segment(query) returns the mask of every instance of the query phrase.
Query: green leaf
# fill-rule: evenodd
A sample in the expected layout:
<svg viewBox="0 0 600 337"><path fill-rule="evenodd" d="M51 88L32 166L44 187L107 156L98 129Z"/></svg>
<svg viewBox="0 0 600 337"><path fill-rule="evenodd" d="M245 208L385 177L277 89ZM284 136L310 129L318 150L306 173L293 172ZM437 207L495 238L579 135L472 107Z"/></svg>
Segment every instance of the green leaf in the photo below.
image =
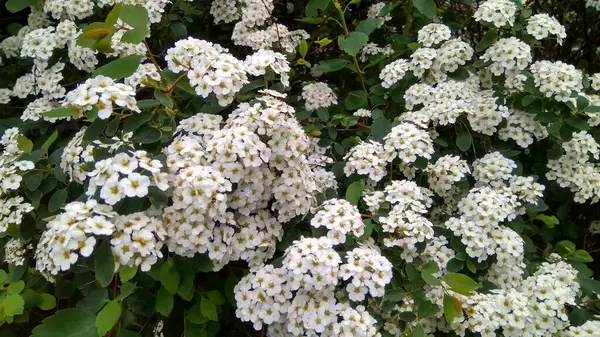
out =
<svg viewBox="0 0 600 337"><path fill-rule="evenodd" d="M20 294L23 290L25 287L25 283L23 280L19 280L19 281L10 284L7 288L7 293L10 294Z"/></svg>
<svg viewBox="0 0 600 337"><path fill-rule="evenodd" d="M41 303L37 306L42 310L50 310L56 307L56 298L52 295L47 293L44 293L40 294L41 299Z"/></svg>
<svg viewBox="0 0 600 337"><path fill-rule="evenodd" d="M123 36L121 40L123 42L127 42L136 44L141 42L145 39L148 32L148 25L147 27L148 19L148 13L146 9L141 5L125 5L121 7L120 16L121 20L130 25L133 29L126 32Z"/></svg>
<svg viewBox="0 0 600 337"><path fill-rule="evenodd" d="M25 175L25 185L29 191L34 191L39 187L42 182L44 178L44 174L38 171L33 171L35 172L30 172Z"/></svg>
<svg viewBox="0 0 600 337"><path fill-rule="evenodd" d="M105 27L108 28L112 28L117 22L120 15L120 11L123 3L119 3L115 5L115 6L109 13L105 21Z"/></svg>
<svg viewBox="0 0 600 337"><path fill-rule="evenodd" d="M371 126L371 138L376 141L382 141L384 137L388 134L391 129L392 125L391 124L387 119L383 118L377 118L379 119L375 119L375 120Z"/></svg>
<svg viewBox="0 0 600 337"><path fill-rule="evenodd" d="M363 191L363 185L362 180L353 183L348 186L345 197L347 201L354 205L358 205L358 203L362 195Z"/></svg>
<svg viewBox="0 0 600 337"><path fill-rule="evenodd" d="M455 273L450 273L443 276L443 280L452 290L461 294L468 294L473 291L477 290L479 288L479 284L468 276L463 274Z"/></svg>
<svg viewBox="0 0 600 337"><path fill-rule="evenodd" d="M408 293L402 290L391 290L385 292L384 299L388 301L394 302L398 302L403 300L408 294Z"/></svg>
<svg viewBox="0 0 600 337"><path fill-rule="evenodd" d="M477 52L481 52L487 48L488 47L495 43L498 37L496 30L489 30L489 31L485 33L482 39L476 46L476 50Z"/></svg>
<svg viewBox="0 0 600 337"><path fill-rule="evenodd" d="M226 280L225 279L225 284L224 288L225 290L225 294L230 304L234 307L236 306L236 302L235 298L234 289L238 282L239 282L239 278L233 273L229 273Z"/></svg>
<svg viewBox="0 0 600 337"><path fill-rule="evenodd" d="M594 261L593 257L585 250L581 249L579 249L567 255L567 259L572 261L579 262L586 262L586 263Z"/></svg>
<svg viewBox="0 0 600 337"><path fill-rule="evenodd" d="M521 104L525 107L529 106L530 105L537 99L535 96L531 95L528 95L524 96L521 102Z"/></svg>
<svg viewBox="0 0 600 337"><path fill-rule="evenodd" d="M340 48L348 54L352 56L356 56L363 46L367 44L368 40L368 36L364 33L360 32L350 32L347 37L341 35L338 39L338 44Z"/></svg>
<svg viewBox="0 0 600 337"><path fill-rule="evenodd" d="M217 305L221 305L225 304L226 301L222 294L219 290L212 290L207 293L208 298L212 301L211 302Z"/></svg>
<svg viewBox="0 0 600 337"><path fill-rule="evenodd" d="M151 119L152 115L151 113L146 111L146 112L142 111L141 113L136 113L128 117L125 121L123 125L123 132L125 133L132 132L141 127L145 123L149 120Z"/></svg>
<svg viewBox="0 0 600 337"><path fill-rule="evenodd" d="M343 59L337 58L339 59L331 59L322 61L316 65L316 70L324 73L333 72L343 69L345 66L349 64L349 60Z"/></svg>
<svg viewBox="0 0 600 337"><path fill-rule="evenodd" d="M43 320L42 324L39 325L33 329L31 337L99 337L95 326L95 321L96 317L93 313L83 309L73 308L58 310L55 314Z"/></svg>
<svg viewBox="0 0 600 337"><path fill-rule="evenodd" d="M422 14L426 17L432 20L436 13L436 4L434 0L413 0L413 4L416 9Z"/></svg>
<svg viewBox="0 0 600 337"><path fill-rule="evenodd" d="M161 131L157 129L147 125L136 131L131 139L131 143L146 144L154 143L161 139L162 134Z"/></svg>
<svg viewBox="0 0 600 337"><path fill-rule="evenodd" d="M206 297L202 297L200 303L200 309L203 316L210 320L214 321L218 321L218 318L217 309L215 305L210 299Z"/></svg>
<svg viewBox="0 0 600 337"><path fill-rule="evenodd" d="M128 282L121 285L119 291L120 289L120 294L114 299L120 301L128 297L138 289L139 289L134 283L130 283Z"/></svg>
<svg viewBox="0 0 600 337"><path fill-rule="evenodd" d="M587 294L600 294L600 283L599 281L587 278L579 278L579 282L583 291Z"/></svg>
<svg viewBox="0 0 600 337"><path fill-rule="evenodd" d="M305 11L307 17L314 17L318 15L318 10L319 8L322 12L326 9L329 4L330 0L310 0L306 6Z"/></svg>
<svg viewBox="0 0 600 337"><path fill-rule="evenodd" d="M185 24L181 22L177 21L176 22L172 22L170 26L170 29L174 36L178 39L183 39L187 37L188 36L188 32Z"/></svg>
<svg viewBox="0 0 600 337"><path fill-rule="evenodd" d="M302 39L299 45L299 51L302 58L305 58L308 50L308 46L306 40Z"/></svg>
<svg viewBox="0 0 600 337"><path fill-rule="evenodd" d="M161 267L160 274L160 280L165 289L172 294L176 294L180 280L180 273L175 269L168 263L166 263Z"/></svg>
<svg viewBox="0 0 600 337"><path fill-rule="evenodd" d="M370 35L374 30L378 28L378 27L381 22L381 20L377 18L368 18L364 20L359 22L355 29L355 31L361 32L367 35Z"/></svg>
<svg viewBox="0 0 600 337"><path fill-rule="evenodd" d="M454 302L451 296L447 294L444 294L443 300L443 304L444 316L448 324L451 324L454 320L456 316Z"/></svg>
<svg viewBox="0 0 600 337"><path fill-rule="evenodd" d="M356 110L362 108L369 108L367 95L364 91L358 90L355 91L350 91L346 97L344 102L346 109L351 110Z"/></svg>
<svg viewBox="0 0 600 337"><path fill-rule="evenodd" d="M85 297L77 303L77 307L81 308L94 313L98 312L105 304L109 302L108 290L104 288L96 289L89 292L86 297Z"/></svg>
<svg viewBox="0 0 600 337"><path fill-rule="evenodd" d="M472 138L470 133L467 131L463 131L457 135L456 141L456 145L460 151L466 152L471 146L472 142Z"/></svg>
<svg viewBox="0 0 600 337"><path fill-rule="evenodd" d="M17 141L18 149L24 152L25 153L29 153L32 151L33 147L33 142L26 137L22 135L20 135L17 137Z"/></svg>
<svg viewBox="0 0 600 337"><path fill-rule="evenodd" d="M14 316L18 315L23 314L25 302L22 296L17 294L9 294L4 297L3 305L4 303L4 311L7 316Z"/></svg>
<svg viewBox="0 0 600 337"><path fill-rule="evenodd" d="M415 328L413 335L413 337L426 337L424 329L421 324L418 324Z"/></svg>
<svg viewBox="0 0 600 337"><path fill-rule="evenodd" d="M7 0L6 4L5 5L6 8L9 12L14 13L18 12L24 9L29 6L35 6L37 2L36 0Z"/></svg>
<svg viewBox="0 0 600 337"><path fill-rule="evenodd" d="M587 112L594 112L596 113L600 112L600 106L588 106L584 108L584 111Z"/></svg>
<svg viewBox="0 0 600 337"><path fill-rule="evenodd" d="M142 60L143 56L139 55L132 55L128 56L114 60L106 65L100 67L93 71L92 76L93 77L100 75L106 76L111 78L117 81L125 77L131 76L138 68Z"/></svg>
<svg viewBox="0 0 600 337"><path fill-rule="evenodd" d="M155 309L156 311L164 316L168 317L173 309L174 303L174 299L173 294L169 293L164 287L160 287L156 296Z"/></svg>
<svg viewBox="0 0 600 337"><path fill-rule="evenodd" d="M41 148L47 152L51 145L55 142L58 137L58 132L56 131L54 131L43 144Z"/></svg>
<svg viewBox="0 0 600 337"><path fill-rule="evenodd" d="M1 269L0 270L0 284L2 284L3 285L8 283L9 281L8 273L5 273L7 272Z"/></svg>
<svg viewBox="0 0 600 337"><path fill-rule="evenodd" d="M533 219L542 221L548 228L553 228L554 226L559 224L559 219L555 216L548 215L544 214L537 214Z"/></svg>
<svg viewBox="0 0 600 337"><path fill-rule="evenodd" d="M137 267L132 267L124 265L119 266L119 275L121 282L127 282L133 278L136 274L138 269Z"/></svg>
<svg viewBox="0 0 600 337"><path fill-rule="evenodd" d="M590 128L587 122L583 119L579 117L574 116L566 119L565 120L566 123L576 129L583 130L589 130Z"/></svg>
<svg viewBox="0 0 600 337"><path fill-rule="evenodd" d="M104 119L96 118L92 123L86 130L83 139L86 140L90 140L90 141L98 139L103 132L106 126L109 122L109 120L108 119Z"/></svg>
<svg viewBox="0 0 600 337"><path fill-rule="evenodd" d="M66 188L62 189L60 189L55 191L50 198L48 202L48 211L53 212L55 212L59 210L63 203L65 203L66 199L67 199L68 193Z"/></svg>
<svg viewBox="0 0 600 337"><path fill-rule="evenodd" d="M439 267L436 262L430 261L422 268L421 272L421 276L422 278L427 284L437 286L441 285L441 281L434 277L432 274L438 273L440 271Z"/></svg>
<svg viewBox="0 0 600 337"><path fill-rule="evenodd" d="M192 301L194 294L194 288L195 274L192 268L187 268L181 271L183 272L180 283L178 287L177 294L183 299L187 301Z"/></svg>
<svg viewBox="0 0 600 337"><path fill-rule="evenodd" d="M111 281L114 275L115 263L112 251L110 245L109 241L104 241L96 250L94 256L94 267L96 279L102 287L106 287Z"/></svg>
<svg viewBox="0 0 600 337"><path fill-rule="evenodd" d="M121 305L118 301L114 300L106 304L98 314L95 321L95 325L98 333L98 336L102 337L106 335L114 326L121 315L122 309Z"/></svg>
<svg viewBox="0 0 600 337"><path fill-rule="evenodd" d="M154 90L154 95L155 97L161 104L170 109L172 109L174 106L173 99L172 101L171 97L157 89Z"/></svg>

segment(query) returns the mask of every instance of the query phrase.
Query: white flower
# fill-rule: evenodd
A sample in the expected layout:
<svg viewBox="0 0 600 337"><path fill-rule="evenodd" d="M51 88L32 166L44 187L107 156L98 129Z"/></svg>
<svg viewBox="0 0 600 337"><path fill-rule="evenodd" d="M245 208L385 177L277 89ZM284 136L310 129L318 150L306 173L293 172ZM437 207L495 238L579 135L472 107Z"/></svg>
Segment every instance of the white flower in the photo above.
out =
<svg viewBox="0 0 600 337"><path fill-rule="evenodd" d="M148 188L150 185L150 180L148 176L142 175L138 173L130 173L127 177L122 179L119 184L123 189L124 194L129 197L145 197L148 193Z"/></svg>

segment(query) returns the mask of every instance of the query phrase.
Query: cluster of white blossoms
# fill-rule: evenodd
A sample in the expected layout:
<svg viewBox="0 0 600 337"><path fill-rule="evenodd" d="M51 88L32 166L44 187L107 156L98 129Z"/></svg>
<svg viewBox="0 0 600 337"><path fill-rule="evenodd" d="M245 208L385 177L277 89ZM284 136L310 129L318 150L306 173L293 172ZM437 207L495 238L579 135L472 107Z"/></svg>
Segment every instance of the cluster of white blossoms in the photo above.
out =
<svg viewBox="0 0 600 337"><path fill-rule="evenodd" d="M513 0L487 0L479 5L474 14L475 21L482 21L490 23L499 28L508 25L513 26L515 19L517 10L517 6Z"/></svg>
<svg viewBox="0 0 600 337"><path fill-rule="evenodd" d="M168 69L175 73L187 72L187 77L191 86L195 89L196 94L205 98L214 93L217 98L220 105L225 106L229 105L233 100L235 95L248 81L244 63L228 53L226 49L217 44L189 37L186 39L177 41L174 47L168 49L165 58L168 64Z"/></svg>
<svg viewBox="0 0 600 337"><path fill-rule="evenodd" d="M364 232L364 225L358 208L347 201L343 199L331 199L324 202L319 208L320 208L311 221L311 225L316 228L324 227L328 229L327 236L334 245L340 244L346 242L346 235L351 233L353 236L358 237L362 236Z"/></svg>
<svg viewBox="0 0 600 337"><path fill-rule="evenodd" d="M30 32L23 38L20 57L30 57L36 59L48 60L52 55L53 50L58 45L54 33L56 28L52 27L40 28Z"/></svg>
<svg viewBox="0 0 600 337"><path fill-rule="evenodd" d="M25 262L25 254L33 249L33 245L31 243L25 245L20 238L12 238L5 244L4 251L4 259L6 263L12 264L16 266L22 266Z"/></svg>
<svg viewBox="0 0 600 337"><path fill-rule="evenodd" d="M31 72L20 77L15 82L15 84L12 90L12 95L21 98L26 98L30 95L36 95L40 94L47 99L55 99L62 98L67 90L63 86L59 84L63 77L62 72L66 64L59 62L55 63L53 66L49 67L47 61L35 61Z"/></svg>
<svg viewBox="0 0 600 337"><path fill-rule="evenodd" d="M402 59L398 59L386 65L381 71L379 77L382 81L381 85L385 88L390 88L399 81L402 80L408 71L412 70L411 64L409 61Z"/></svg>
<svg viewBox="0 0 600 337"><path fill-rule="evenodd" d="M24 198L20 195L12 196L11 192L19 189L23 180L23 174L34 168L34 163L27 160L18 160L23 153L19 146L18 140L19 134L19 130L15 127L6 130L0 139L0 144L3 148L0 157L0 233L6 232L10 226L17 226L21 224L24 215L34 210L31 204L24 202Z"/></svg>
<svg viewBox="0 0 600 337"><path fill-rule="evenodd" d="M367 15L368 18L379 18L381 21L379 25L380 26L384 24L385 22L389 21L393 18L392 17L389 13L384 16L380 16L382 9L386 6L386 2L378 2L371 5L368 10Z"/></svg>
<svg viewBox="0 0 600 337"><path fill-rule="evenodd" d="M437 55L437 51L432 48L420 48L414 51L411 57L411 69L416 76L421 77L424 75L425 71L430 69L433 65L435 59Z"/></svg>
<svg viewBox="0 0 600 337"><path fill-rule="evenodd" d="M75 108L84 114L97 107L97 117L101 119L107 119L113 114L114 106L140 113L135 96L136 92L132 87L122 83L117 83L112 79L103 75L99 75L89 79L75 89L67 93L62 104L65 107Z"/></svg>
<svg viewBox="0 0 600 337"><path fill-rule="evenodd" d="M535 140L539 141L545 138L549 135L547 130L539 121L535 119L535 115L519 110L515 110L510 112L510 113L506 119L506 126L500 129L498 133L499 138L503 140L513 139L520 147L525 148L529 147Z"/></svg>
<svg viewBox="0 0 600 337"><path fill-rule="evenodd" d="M565 102L569 100L573 91L578 92L582 91L583 87L582 81L584 76L581 71L573 66L560 61L553 62L544 60L533 63L530 68L536 85L539 89L546 97L555 99L560 102Z"/></svg>
<svg viewBox="0 0 600 337"><path fill-rule="evenodd" d="M426 170L428 174L428 182L429 188L439 195L442 196L448 195L455 183L459 182L461 180L468 174L470 174L470 170L466 161L457 156L446 155L437 159L435 163L429 163Z"/></svg>
<svg viewBox="0 0 600 337"><path fill-rule="evenodd" d="M549 159L548 164L549 171L546 174L546 178L550 180L555 180L561 187L570 189L574 194L574 202L583 203L590 199L594 203L600 200L600 166L589 160L593 159L598 160L600 155L600 146L590 134L585 131L581 131L573 134L573 138L569 141L562 144L565 153L557 159Z"/></svg>
<svg viewBox="0 0 600 337"><path fill-rule="evenodd" d="M596 91L600 91L600 73L596 73L589 77L590 83L591 88Z"/></svg>
<svg viewBox="0 0 600 337"><path fill-rule="evenodd" d="M532 178L515 176L511 173L516 166L513 161L504 157L499 152L493 152L474 162L473 167L473 176L476 181L476 187L470 190L467 196L458 202L458 215L451 218L443 224L455 234L466 247L466 253L471 257L483 262L491 255L495 255L498 248L506 235L497 235L499 230L503 229L502 222L512 220L519 214L523 213L523 203L534 204L543 193L544 186L534 182Z"/></svg>
<svg viewBox="0 0 600 337"><path fill-rule="evenodd" d="M260 330L263 324L268 325L267 336L271 337L304 335L329 337L338 336L348 336L373 337L378 336L376 325L377 321L360 305L353 307L336 292L336 286L344 280L352 279L345 288L349 290L348 296L362 302L367 292L381 297L386 284L391 280L391 263L376 250L370 247L359 247L348 253L348 262L343 264L340 256L333 248L332 242L326 237L320 238L303 238L294 242L285 252L282 267L276 268L272 265L266 265L244 277L234 288L234 292L237 305L236 314L241 320L252 322L256 330Z"/></svg>
<svg viewBox="0 0 600 337"><path fill-rule="evenodd" d="M74 201L64 206L64 212L59 214L52 220L48 222L38 244L35 257L36 261L36 269L49 281L53 282L55 277L59 272L69 270L72 265L76 263L80 256L89 257L93 252L99 238L106 237L106 240L110 240L111 248L118 259L116 267L120 264L131 266L141 266L142 270L147 271L161 256L162 239L163 231L158 229L161 225L158 219L152 219L140 213L136 213L125 216L120 216L107 205L101 204L90 198L87 202Z"/></svg>
<svg viewBox="0 0 600 337"><path fill-rule="evenodd" d="M369 58L371 56L377 55L386 56L390 55L393 53L393 49L390 45L382 47L380 47L376 44L371 42L365 45L365 46L361 48L359 56L359 60L362 62L366 62Z"/></svg>
<svg viewBox="0 0 600 337"><path fill-rule="evenodd" d="M417 41L421 43L426 47L431 47L439 44L450 39L451 37L451 31L449 27L443 24L431 23L421 28L418 33Z"/></svg>
<svg viewBox="0 0 600 337"><path fill-rule="evenodd" d="M312 143L294 116L294 109L281 100L286 96L266 89L254 104L242 103L231 113L225 122L219 115L199 114L183 121L178 128L178 136L166 149L169 186L173 186L172 193L173 204L165 209L163 216L169 236L167 243L169 250L179 255L188 256L207 252L215 266L218 270L230 260L244 259L257 266L274 253L275 245L283 233L279 223L308 213L316 204L315 195L336 185L331 173L325 173L323 166L328 161L319 154L308 155L313 151ZM265 254L260 253L252 254L249 250L264 250Z"/></svg>
<svg viewBox="0 0 600 337"><path fill-rule="evenodd" d="M142 63L134 73L128 77L124 78L124 84L129 86L135 89L142 87L147 87L146 83L149 81L154 81L158 82L161 78L159 71L155 65L151 63Z"/></svg>
<svg viewBox="0 0 600 337"><path fill-rule="evenodd" d="M550 36L555 36L557 40L558 44L562 45L563 41L567 36L565 28L556 18L551 16L547 14L536 14L527 19L527 28L526 26L527 33L533 36L538 40L544 39Z"/></svg>
<svg viewBox="0 0 600 337"><path fill-rule="evenodd" d="M372 115L372 114L371 110L362 108L357 110L353 113L353 116L360 117L370 118Z"/></svg>
<svg viewBox="0 0 600 337"><path fill-rule="evenodd" d="M589 320L583 324L579 326L571 326L566 330L560 332L560 337L594 337L600 329L600 320ZM600 3L598 6L600 10Z"/></svg>
<svg viewBox="0 0 600 337"><path fill-rule="evenodd" d="M167 0L96 0L98 1L88 0L69 1L61 0L46 0L43 5L43 10L54 18L58 20L66 18L76 18L81 20L93 15L95 11L96 6L101 7L111 7L119 3L125 5L141 5L148 11L149 21L152 23L160 22L166 6L171 2Z"/></svg>
<svg viewBox="0 0 600 337"><path fill-rule="evenodd" d="M259 76L264 75L268 70L280 75L280 82L285 86L289 86L289 76L288 74L291 69L285 55L269 50L262 50L262 49L251 55L247 56L244 64L248 73L254 76Z"/></svg>
<svg viewBox="0 0 600 337"><path fill-rule="evenodd" d="M394 158L398 158L403 162L408 164L416 161L418 156L419 157L430 159L434 151L432 138L426 131L409 122L402 122L391 129L390 133L387 134L384 139L385 141L384 148L388 155L389 160L393 160Z"/></svg>
<svg viewBox="0 0 600 337"><path fill-rule="evenodd" d="M301 97L305 102L305 106L306 110L313 111L319 108L326 108L333 105L337 104L337 99L333 91L326 83L320 82L313 82L315 83L310 83L303 86Z"/></svg>
<svg viewBox="0 0 600 337"><path fill-rule="evenodd" d="M387 174L386 167L389 160L389 153L385 151L384 147L381 143L373 141L363 141L351 148L344 158L346 160L346 164L344 168L344 173L348 176L354 173L361 175L368 175L370 179L376 182L381 180Z"/></svg>
<svg viewBox="0 0 600 337"><path fill-rule="evenodd" d="M513 74L519 70L525 70L532 60L531 51L531 47L517 38L513 37L499 39L489 48L485 52L480 58L491 63L489 68L494 75L499 76L506 72L507 73Z"/></svg>
<svg viewBox="0 0 600 337"><path fill-rule="evenodd" d="M112 157L95 161L94 168L92 171L87 173L89 180L85 194L93 198L99 190L99 198L109 205L113 205L125 198L141 198L147 196L149 192L149 188L154 187L164 191L169 187L167 183L167 174L161 171L163 164L158 160L149 157L146 151L138 150L130 153L126 152L121 152Z"/></svg>

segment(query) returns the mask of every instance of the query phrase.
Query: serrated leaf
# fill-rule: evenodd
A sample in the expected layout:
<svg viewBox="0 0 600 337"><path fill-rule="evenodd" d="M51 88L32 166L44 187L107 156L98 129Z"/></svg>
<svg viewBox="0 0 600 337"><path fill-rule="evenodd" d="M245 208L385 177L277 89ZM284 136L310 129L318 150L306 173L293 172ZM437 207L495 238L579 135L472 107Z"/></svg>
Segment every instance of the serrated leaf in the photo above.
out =
<svg viewBox="0 0 600 337"><path fill-rule="evenodd" d="M142 60L143 56L139 55L132 55L128 56L114 60L111 62L98 68L92 72L92 77L100 75L106 76L111 78L117 81L125 77L131 76L138 68Z"/></svg>
<svg viewBox="0 0 600 337"><path fill-rule="evenodd" d="M106 335L113 327L121 315L122 310L121 305L117 300L111 301L102 308L98 314L95 321L95 325L97 330L98 336L102 337Z"/></svg>
<svg viewBox="0 0 600 337"><path fill-rule="evenodd" d="M4 313L8 316L14 316L18 315L23 314L25 302L22 296L18 294L9 294L4 297L3 303L4 305Z"/></svg>
<svg viewBox="0 0 600 337"><path fill-rule="evenodd" d="M25 283L23 280L19 280L19 281L12 283L6 289L8 294L20 294L23 290L25 287Z"/></svg>
<svg viewBox="0 0 600 337"><path fill-rule="evenodd" d="M95 322L96 316L91 312L84 309L74 308L70 308L57 311L55 314L43 320L42 323L33 329L31 337L99 337L95 326Z"/></svg>
<svg viewBox="0 0 600 337"><path fill-rule="evenodd" d="M338 39L338 44L340 48L348 54L352 56L356 56L363 46L367 44L368 40L368 36L364 33L354 31L356 32L351 32L346 36L340 36Z"/></svg>
<svg viewBox="0 0 600 337"><path fill-rule="evenodd" d="M114 273L115 263L112 251L110 245L109 241L103 241L100 245L96 250L94 254L94 267L95 275L96 279L103 288L109 285L112 280Z"/></svg>
<svg viewBox="0 0 600 337"><path fill-rule="evenodd" d="M361 32L367 35L370 35L374 30L378 28L381 22L381 19L375 18L368 18L359 22L355 29L355 31Z"/></svg>
<svg viewBox="0 0 600 337"><path fill-rule="evenodd" d="M435 16L437 7L436 8L436 4L434 0L413 0L413 4L416 9L422 14L428 18L431 19Z"/></svg>
<svg viewBox="0 0 600 337"><path fill-rule="evenodd" d="M173 309L174 303L174 299L173 294L169 293L164 287L160 287L156 296L155 309L156 311L164 316L168 317Z"/></svg>
<svg viewBox="0 0 600 337"><path fill-rule="evenodd" d="M346 191L346 195L345 196L347 201L354 205L358 205L358 203L362 195L363 190L363 186L362 179L361 181L357 181L349 185Z"/></svg>

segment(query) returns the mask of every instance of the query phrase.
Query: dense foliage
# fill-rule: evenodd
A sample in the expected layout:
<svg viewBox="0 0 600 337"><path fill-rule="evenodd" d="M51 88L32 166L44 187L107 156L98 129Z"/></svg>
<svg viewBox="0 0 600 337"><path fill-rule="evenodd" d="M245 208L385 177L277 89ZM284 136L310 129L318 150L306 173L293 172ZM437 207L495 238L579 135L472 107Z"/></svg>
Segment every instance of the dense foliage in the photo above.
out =
<svg viewBox="0 0 600 337"><path fill-rule="evenodd" d="M0 248L0 336L68 337L213 336L507 336L597 336L600 329L600 282L595 279L600 242L600 65L600 1L444 0L367 1L175 0L6 0L0 46Z"/></svg>

